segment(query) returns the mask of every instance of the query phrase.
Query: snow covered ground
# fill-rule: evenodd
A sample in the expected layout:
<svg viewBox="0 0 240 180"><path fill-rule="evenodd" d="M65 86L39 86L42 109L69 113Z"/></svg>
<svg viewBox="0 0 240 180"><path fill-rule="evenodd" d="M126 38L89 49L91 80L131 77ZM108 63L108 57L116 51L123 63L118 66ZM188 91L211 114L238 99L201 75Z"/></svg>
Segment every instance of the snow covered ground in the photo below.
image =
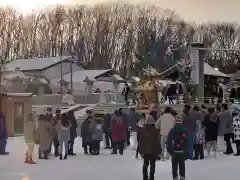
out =
<svg viewBox="0 0 240 180"><path fill-rule="evenodd" d="M23 164L25 148L23 137L18 137L16 138L9 138L7 149L11 154L8 156L0 156L0 180L82 180L141 180L141 174L142 160L137 160L133 158L135 152L128 148L124 153L124 156L117 155L119 156L110 155L109 150L102 150L100 156L87 156L83 155L80 139L77 139L75 149L78 156L71 157L67 160L52 159L47 161L41 160L42 161L37 160L38 164L34 165ZM227 156L219 154L218 155L217 159L206 159L202 161L186 161L187 175L187 180L225 180L229 179L234 180L239 180L240 161L240 157ZM171 165L169 160L164 162L157 162L156 169L156 180L171 180ZM37 159L37 148L35 154Z"/></svg>

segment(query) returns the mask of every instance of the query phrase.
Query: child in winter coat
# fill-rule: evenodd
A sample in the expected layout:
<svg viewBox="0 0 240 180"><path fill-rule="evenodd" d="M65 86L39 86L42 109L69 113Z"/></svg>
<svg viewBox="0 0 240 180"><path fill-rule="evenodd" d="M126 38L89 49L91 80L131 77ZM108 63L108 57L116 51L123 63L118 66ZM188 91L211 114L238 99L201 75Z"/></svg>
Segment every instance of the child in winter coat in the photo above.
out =
<svg viewBox="0 0 240 180"><path fill-rule="evenodd" d="M168 135L167 144L167 150L170 155L171 155L172 167L172 172L173 180L178 180L178 169L179 167L180 180L185 180L185 162L187 150L187 130L185 126L183 125L183 121L178 117L176 117L175 124L173 128L170 131Z"/></svg>
<svg viewBox="0 0 240 180"><path fill-rule="evenodd" d="M99 155L100 151L100 143L102 140L103 135L102 126L102 121L104 120L97 118L95 118L92 123L93 128L92 133L92 155Z"/></svg>
<svg viewBox="0 0 240 180"><path fill-rule="evenodd" d="M205 141L204 128L203 130L202 124L200 120L197 120L196 123L197 127L196 125L196 134L194 138L194 160L198 160L200 157L200 159L204 159L204 150L203 146Z"/></svg>

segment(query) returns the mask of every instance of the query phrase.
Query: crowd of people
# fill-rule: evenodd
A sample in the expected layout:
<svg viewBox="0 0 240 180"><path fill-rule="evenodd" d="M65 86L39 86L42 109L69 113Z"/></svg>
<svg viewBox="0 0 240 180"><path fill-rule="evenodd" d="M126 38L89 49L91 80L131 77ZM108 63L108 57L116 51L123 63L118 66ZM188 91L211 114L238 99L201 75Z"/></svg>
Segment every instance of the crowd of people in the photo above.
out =
<svg viewBox="0 0 240 180"><path fill-rule="evenodd" d="M103 119L95 116L91 110L86 111L87 117L82 123L80 128L81 130L79 135L82 139L82 146L85 155L100 155L100 142L104 140L105 148L111 150L112 155L118 154L123 155L125 150L130 144L130 137L132 134L132 149L136 151L136 159L140 154L143 159L143 180L154 180L156 160L160 160L165 161L171 158L172 168L172 176L174 180L185 180L185 160L201 160L205 158L205 152L209 158L212 154L215 159L217 156L217 143L219 136L223 136L226 143L226 149L224 154L229 155L234 153L232 146L233 141L236 145L236 151L235 156L240 156L240 123L239 116L240 108L234 107L230 111L227 104L223 104L215 108L207 108L203 104L202 107L185 105L182 112L177 112L169 106L163 110L157 106L152 106L146 114L140 114L132 107L126 112L121 108L116 110L111 114L106 114ZM77 136L77 129L78 125L73 111L63 114L58 109L53 116L52 108L48 108L45 114L41 114L38 118L37 124L34 115L30 113L25 123L24 132L27 149L25 163L31 164L35 164L32 158L35 144L39 144L39 159L47 160L51 156L58 157L60 160L67 159L68 155L76 155L73 150L74 143ZM5 151L6 145L7 133L2 115L0 115L0 154L7 154ZM52 150L52 144L54 148L54 154L51 154ZM150 165L150 173L147 172Z"/></svg>

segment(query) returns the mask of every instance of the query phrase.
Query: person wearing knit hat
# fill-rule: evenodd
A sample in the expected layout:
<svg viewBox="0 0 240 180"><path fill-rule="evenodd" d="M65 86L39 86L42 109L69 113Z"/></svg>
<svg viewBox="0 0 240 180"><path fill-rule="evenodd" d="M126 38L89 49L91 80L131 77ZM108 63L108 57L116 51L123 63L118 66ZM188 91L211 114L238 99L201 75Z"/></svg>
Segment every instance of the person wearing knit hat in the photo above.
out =
<svg viewBox="0 0 240 180"><path fill-rule="evenodd" d="M183 124L183 121L181 117L177 115L175 118L175 122L174 120L175 124Z"/></svg>
<svg viewBox="0 0 240 180"><path fill-rule="evenodd" d="M155 121L153 117L149 114L146 116L146 120L144 126L145 127L140 128L139 131L139 152L142 156L144 160L143 163L143 180L147 180L151 179L152 180L154 179L155 171L155 164L159 154L161 154L161 147L160 142L158 136L159 135L158 131L155 127ZM150 165L150 173L148 173L148 168Z"/></svg>
<svg viewBox="0 0 240 180"><path fill-rule="evenodd" d="M171 155L172 167L172 172L173 180L178 180L178 170L179 168L180 180L185 180L185 162L187 150L187 128L184 126L183 121L180 117L177 116L175 121L175 125L173 127L169 132L167 142L167 150L170 155Z"/></svg>

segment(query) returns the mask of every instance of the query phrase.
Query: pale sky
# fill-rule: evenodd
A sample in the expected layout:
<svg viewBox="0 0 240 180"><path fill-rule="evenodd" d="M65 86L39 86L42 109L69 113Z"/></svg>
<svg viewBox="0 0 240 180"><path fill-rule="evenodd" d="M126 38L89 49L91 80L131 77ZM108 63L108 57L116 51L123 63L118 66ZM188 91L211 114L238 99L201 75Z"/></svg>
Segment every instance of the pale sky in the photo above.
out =
<svg viewBox="0 0 240 180"><path fill-rule="evenodd" d="M16 7L25 12L27 12L34 8L39 6L59 3L68 4L92 4L104 2L113 2L142 3L140 2L151 4L155 4L161 7L175 10L181 17L188 21L195 21L198 23L212 21L232 21L230 22L236 21L240 24L240 0L144 0L146 1L140 0L0 0L0 4L4 5L9 4L7 5L12 5Z"/></svg>

